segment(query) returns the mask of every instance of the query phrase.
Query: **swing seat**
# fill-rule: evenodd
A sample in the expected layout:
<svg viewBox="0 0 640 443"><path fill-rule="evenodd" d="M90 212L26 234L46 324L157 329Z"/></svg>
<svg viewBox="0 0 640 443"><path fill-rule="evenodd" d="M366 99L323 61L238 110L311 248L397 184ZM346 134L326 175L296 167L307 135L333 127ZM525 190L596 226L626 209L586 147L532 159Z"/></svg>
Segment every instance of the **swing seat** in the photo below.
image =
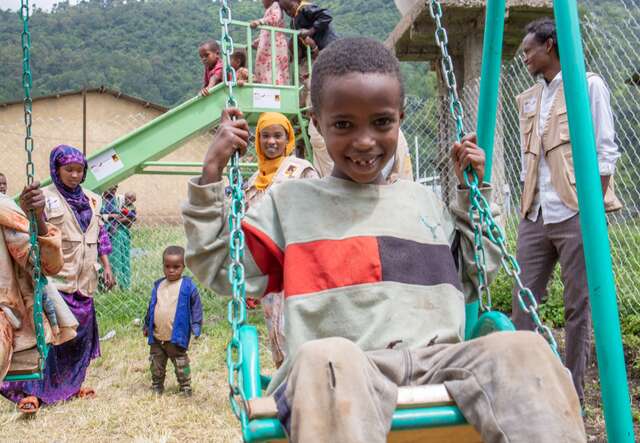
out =
<svg viewBox="0 0 640 443"><path fill-rule="evenodd" d="M40 355L36 346L13 354L8 372L5 381L13 381L12 378L27 376L37 374L40 372Z"/></svg>
<svg viewBox="0 0 640 443"><path fill-rule="evenodd" d="M388 437L388 442L399 443L427 442L432 443L458 442L463 443L482 443L481 437L475 428L468 424L443 384L406 387L399 387L397 407L392 420L392 430ZM287 442L286 436L277 417L276 401L271 397L261 397L261 391L269 383L269 377L260 377L257 329L253 326L245 325L240 328L240 340L243 351L243 360L240 372L244 391L247 396L247 417L243 421L242 431L244 442ZM515 329L508 317L501 313L492 311L482 315L472 329L470 338L475 338L499 331L514 331Z"/></svg>

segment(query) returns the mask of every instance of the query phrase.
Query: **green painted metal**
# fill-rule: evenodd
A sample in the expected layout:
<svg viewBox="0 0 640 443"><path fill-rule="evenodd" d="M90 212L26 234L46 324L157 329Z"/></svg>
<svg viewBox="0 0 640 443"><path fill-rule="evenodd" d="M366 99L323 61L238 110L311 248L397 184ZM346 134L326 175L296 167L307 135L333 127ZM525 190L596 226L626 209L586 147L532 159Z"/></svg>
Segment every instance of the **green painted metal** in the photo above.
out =
<svg viewBox="0 0 640 443"><path fill-rule="evenodd" d="M615 285L596 152L593 123L591 117L584 58L576 0L554 1L560 57L569 122L585 256L598 362L608 442L635 442L619 320Z"/></svg>
<svg viewBox="0 0 640 443"><path fill-rule="evenodd" d="M243 363L241 371L241 380L246 398L249 399L261 397L262 385L260 374L260 367L259 344L257 328L251 325L245 325L240 327L239 333L240 341L242 344Z"/></svg>
<svg viewBox="0 0 640 443"><path fill-rule="evenodd" d="M479 96L477 129L478 145L484 149L486 153L485 175L484 180L490 183L492 174L492 161L499 91L505 14L505 0L488 0L486 10L481 73L480 92Z"/></svg>
<svg viewBox="0 0 640 443"><path fill-rule="evenodd" d="M89 165L94 165L98 159L106 156L107 161L111 158L110 153L117 156L121 166L111 174L99 179L90 168L83 187L95 191L99 191L119 182L138 172L140 164L160 159L178 148L191 137L213 126L218 120L226 101L225 84L219 84L212 88L209 97L195 97L160 116L129 134L120 138L88 157ZM254 94L270 91L277 95L280 107L276 110L290 117L298 115L298 89L294 86L246 85L235 90L239 107L247 114L251 123L255 122L261 112L275 111L274 109L254 106ZM47 180L44 185L51 181Z"/></svg>
<svg viewBox="0 0 640 443"><path fill-rule="evenodd" d="M514 331L516 330L510 319L503 313L496 311L490 311L482 314L476 323L471 333L470 339L482 337L494 332L509 331Z"/></svg>
<svg viewBox="0 0 640 443"><path fill-rule="evenodd" d="M4 378L4 382L30 381L39 380L43 377L41 372L37 372L37 373L22 375L9 375Z"/></svg>
<svg viewBox="0 0 640 443"><path fill-rule="evenodd" d="M486 161L484 182L490 182L492 174L492 161L499 89L505 12L505 0L488 0L486 10L480 88L477 129L478 145L486 151ZM477 321L480 307L480 303L476 301L468 304L466 310L465 337L470 337Z"/></svg>

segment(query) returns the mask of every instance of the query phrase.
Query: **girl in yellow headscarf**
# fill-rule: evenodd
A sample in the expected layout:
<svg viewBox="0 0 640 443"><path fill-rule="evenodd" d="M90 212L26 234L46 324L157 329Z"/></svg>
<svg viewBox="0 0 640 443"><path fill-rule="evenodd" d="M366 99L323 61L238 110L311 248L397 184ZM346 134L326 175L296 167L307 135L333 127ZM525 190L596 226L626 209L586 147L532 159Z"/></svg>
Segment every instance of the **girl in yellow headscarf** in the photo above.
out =
<svg viewBox="0 0 640 443"><path fill-rule="evenodd" d="M295 136L293 127L287 117L282 114L274 112L267 112L260 115L257 125L255 146L258 159L258 170L247 182L246 200L247 206L253 205L261 198L271 185L290 179L311 178L319 178L311 163L291 155L295 147Z"/></svg>
<svg viewBox="0 0 640 443"><path fill-rule="evenodd" d="M287 117L279 113L270 112L261 114L257 125L255 146L258 159L258 171L249 179L246 194L246 206L254 205L263 197L268 189L273 185L288 179L318 178L318 174L309 162L291 155L295 146L295 139L294 130ZM278 368L284 360L284 297L283 292L266 294L261 300L269 335L273 359ZM258 304L257 300L247 298L247 306L252 309Z"/></svg>

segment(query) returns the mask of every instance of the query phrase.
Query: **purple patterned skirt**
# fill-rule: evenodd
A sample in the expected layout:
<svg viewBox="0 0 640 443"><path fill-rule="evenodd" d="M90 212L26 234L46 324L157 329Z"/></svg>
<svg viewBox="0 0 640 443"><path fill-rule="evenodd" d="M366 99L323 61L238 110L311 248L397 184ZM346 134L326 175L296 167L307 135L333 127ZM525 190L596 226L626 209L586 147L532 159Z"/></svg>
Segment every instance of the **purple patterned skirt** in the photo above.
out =
<svg viewBox="0 0 640 443"><path fill-rule="evenodd" d="M72 340L61 345L50 347L42 380L22 382L7 382L0 385L0 394L10 400L17 403L23 398L29 396L35 396L44 404L51 404L69 399L77 394L85 379L87 369L92 359L100 356L99 336L93 298L85 296L78 292L69 294L61 291L61 294L79 323L76 337Z"/></svg>

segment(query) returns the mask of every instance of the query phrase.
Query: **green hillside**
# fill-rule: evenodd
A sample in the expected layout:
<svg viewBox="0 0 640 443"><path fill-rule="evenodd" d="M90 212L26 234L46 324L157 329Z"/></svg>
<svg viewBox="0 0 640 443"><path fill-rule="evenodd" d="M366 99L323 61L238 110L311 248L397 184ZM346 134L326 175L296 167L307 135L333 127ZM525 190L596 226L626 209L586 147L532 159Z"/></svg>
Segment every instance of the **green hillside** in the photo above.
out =
<svg viewBox="0 0 640 443"><path fill-rule="evenodd" d="M31 19L34 95L39 95L103 85L168 106L173 106L194 95L201 85L202 68L197 55L197 45L203 40L219 37L218 5L209 0L154 0L142 1L90 0L73 7L62 1L51 13L36 9ZM385 39L400 17L391 0L319 0L319 3L330 8L334 14L336 27L341 35L364 35ZM0 102L22 98L20 42L21 21L15 12L0 10ZM427 95L433 92L433 81L428 84L425 64L407 65L403 67L410 93ZM234 19L247 20L261 17L263 11L261 2L246 1L233 1Z"/></svg>

